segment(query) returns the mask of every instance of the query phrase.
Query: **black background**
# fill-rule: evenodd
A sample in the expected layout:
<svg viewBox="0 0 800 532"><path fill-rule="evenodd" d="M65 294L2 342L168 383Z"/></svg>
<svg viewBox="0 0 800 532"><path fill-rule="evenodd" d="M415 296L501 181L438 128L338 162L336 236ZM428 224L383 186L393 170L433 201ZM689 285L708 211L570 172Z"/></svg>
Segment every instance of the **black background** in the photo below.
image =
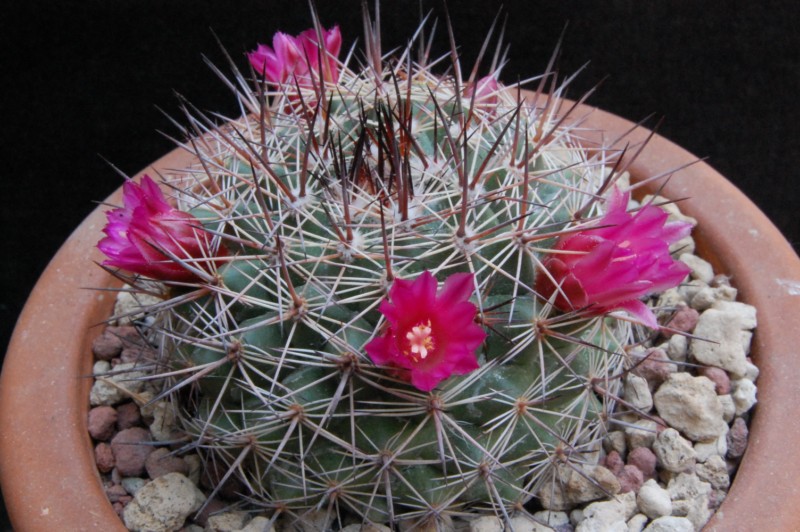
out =
<svg viewBox="0 0 800 532"><path fill-rule="evenodd" d="M178 117L176 90L200 108L235 115L234 99L201 59L204 54L224 69L224 58L211 29L241 68L246 68L244 53L279 30L293 35L310 26L309 9L304 1L116 0L46 1L9 2L0 16L0 53L2 57L0 137L0 353L4 353L13 325L35 281L61 243L94 206L122 183L106 160L132 175L171 149L171 142L155 131L177 132L159 109ZM510 46L509 61L500 77L509 84L542 71L566 25L559 70L567 76L589 62L568 93L574 98L603 81L590 103L637 122L651 114L665 118L660 133L707 161L742 189L778 226L797 249L800 245L798 180L800 175L800 115L796 98L800 91L800 40L796 27L800 10L793 1L744 2L611 0L527 1L449 1L449 8L465 71L471 67L495 14L507 15L505 40ZM419 20L419 1L387 1L382 2L384 50L404 44ZM323 24L341 26L345 49L362 40L360 1L317 1ZM448 52L440 0L423 3L440 17L436 54Z"/></svg>

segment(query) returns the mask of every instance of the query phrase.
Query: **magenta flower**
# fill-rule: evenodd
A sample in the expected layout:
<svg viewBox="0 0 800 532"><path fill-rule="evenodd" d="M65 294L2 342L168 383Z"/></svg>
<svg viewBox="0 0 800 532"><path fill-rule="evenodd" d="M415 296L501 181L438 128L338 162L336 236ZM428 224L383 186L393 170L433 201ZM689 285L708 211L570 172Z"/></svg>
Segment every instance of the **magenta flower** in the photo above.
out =
<svg viewBox="0 0 800 532"><path fill-rule="evenodd" d="M496 108L499 100L498 94L500 90L500 85L496 79L492 76L486 76L466 87L465 94L466 98L472 98L474 93L475 106L486 111L490 111Z"/></svg>
<svg viewBox="0 0 800 532"><path fill-rule="evenodd" d="M309 29L294 37L279 32L274 35L272 47L260 43L256 49L248 54L248 58L255 71L263 76L269 82L277 84L295 84L295 79L301 87L316 87L319 81L319 73L322 72L322 79L327 82L336 83L339 78L339 68L337 60L341 47L341 34L337 25L329 30L321 29L322 44L320 48L316 29Z"/></svg>
<svg viewBox="0 0 800 532"><path fill-rule="evenodd" d="M388 326L383 334L369 342L364 348L375 364L392 366L398 369L398 374L422 391L430 391L441 381L453 375L462 375L479 368L475 352L487 334L475 323L476 307L468 300L473 290L473 274L461 273L450 275L445 281L441 290L437 294L437 281L429 271L425 271L413 281L398 279L394 281L389 293L389 299L382 302L379 309L386 319Z"/></svg>
<svg viewBox="0 0 800 532"><path fill-rule="evenodd" d="M193 215L173 208L166 200L160 188L149 176L145 175L140 184L128 180L123 186L123 207L110 210L106 214L108 220L104 232L107 236L98 243L98 247L108 258L103 264L164 281L192 281L197 279L197 269L208 269L213 262L201 260L225 255L224 247L212 253L208 234L203 230L202 225Z"/></svg>
<svg viewBox="0 0 800 532"><path fill-rule="evenodd" d="M553 299L555 307L565 312L583 309L591 315L600 315L615 310L625 310L650 328L659 328L654 313L638 298L673 287L680 283L691 270L685 265L671 258L668 246L690 233L691 224L680 222L665 223L668 215L661 209L652 205L646 205L634 213L627 212L629 193L624 194L615 188L610 198L607 213L590 228L561 237L549 256L541 262L546 272L540 271L536 277L535 289L544 299Z"/></svg>

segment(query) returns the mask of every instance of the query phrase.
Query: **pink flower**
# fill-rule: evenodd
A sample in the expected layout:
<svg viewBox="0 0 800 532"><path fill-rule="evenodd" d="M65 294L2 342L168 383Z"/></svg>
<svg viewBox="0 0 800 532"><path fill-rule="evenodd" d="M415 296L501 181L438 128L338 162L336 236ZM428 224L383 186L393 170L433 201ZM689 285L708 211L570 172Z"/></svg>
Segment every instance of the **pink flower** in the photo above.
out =
<svg viewBox="0 0 800 532"><path fill-rule="evenodd" d="M208 270L210 262L201 260L226 254L224 248L212 253L208 234L203 230L202 225L193 215L173 208L166 200L160 188L149 176L145 175L139 185L130 180L123 185L123 207L106 212L108 222L103 231L107 236L98 243L98 247L108 258L102 264L165 281L194 281L198 276L191 268Z"/></svg>
<svg viewBox="0 0 800 532"><path fill-rule="evenodd" d="M425 271L413 281L398 279L394 281L389 293L389 299L382 302L379 309L386 319L388 326L383 334L369 342L364 348L375 364L392 366L415 387L423 391L430 391L441 381L453 375L462 375L479 368L475 352L487 335L475 321L476 307L468 301L473 289L473 274L459 273L448 276L441 290L437 293L437 281L429 271Z"/></svg>
<svg viewBox="0 0 800 532"><path fill-rule="evenodd" d="M476 82L468 86L465 91L466 98L472 98L474 93L475 106L486 111L490 111L496 108L499 100L498 93L500 90L500 85L496 79L492 76L487 76L480 79Z"/></svg>
<svg viewBox="0 0 800 532"><path fill-rule="evenodd" d="M544 299L551 299L555 292L554 306L565 312L584 309L590 315L601 315L614 310L625 310L651 328L659 328L654 313L638 298L673 287L680 283L691 270L685 265L671 258L668 246L689 234L692 225L681 222L666 223L667 213L654 205L646 205L634 213L627 212L629 193L624 194L615 189L610 196L607 213L590 228L561 237L549 256L541 262L545 270L538 273L534 288Z"/></svg>
<svg viewBox="0 0 800 532"><path fill-rule="evenodd" d="M305 31L295 38L279 32L274 35L272 47L260 43L256 49L248 54L248 58L255 71L264 76L267 81L276 84L295 84L295 78L301 87L315 87L319 81L319 73L322 72L322 79L327 82L336 83L339 78L339 69L337 60L341 47L341 34L337 25L329 30L321 29L323 54L321 58L317 31L313 28Z"/></svg>

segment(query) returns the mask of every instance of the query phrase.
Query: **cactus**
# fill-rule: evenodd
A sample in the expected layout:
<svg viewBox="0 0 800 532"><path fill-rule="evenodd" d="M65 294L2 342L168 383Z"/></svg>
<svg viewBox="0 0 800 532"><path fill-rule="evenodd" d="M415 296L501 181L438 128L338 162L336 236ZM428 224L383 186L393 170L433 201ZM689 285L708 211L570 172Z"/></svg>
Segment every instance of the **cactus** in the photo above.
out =
<svg viewBox="0 0 800 532"><path fill-rule="evenodd" d="M435 75L436 63L413 58L411 46L383 60L374 23L367 17L365 64L358 68L337 59L341 36L319 25L298 37L281 35L249 56L252 70L229 79L244 115L217 127L213 119L191 108L183 146L195 154L198 164L168 179L178 215L161 208L159 223L176 222L202 245L190 246L178 239L134 237L119 222L141 217L141 199L112 212L104 251L128 237L144 269L118 259L107 264L153 278L163 262L185 274L161 277L169 295L153 308L160 345L157 373L180 418L188 448L200 451L223 484L235 477L247 502L280 515L300 516L313 509L356 514L365 522L388 523L404 519L433 524L463 511L493 513L506 519L556 480L558 467L591 461L617 402L619 375L630 364L624 348L634 341L635 322L652 325L637 298L653 290L639 286L623 301L572 301L581 279L552 265L559 253L591 254L594 245L575 248L563 243L580 234L597 241L605 223L631 223L639 216L617 212L629 196L616 192L610 208L604 198L622 176L611 165L620 153L582 146L579 122L572 119L553 70L544 73L534 94L498 83L496 63L487 77L462 79L456 59L452 75ZM663 247L686 232L679 228L662 238ZM667 259L676 283L687 273ZM131 274L133 286L151 281ZM661 211L649 205L638 213Z"/></svg>

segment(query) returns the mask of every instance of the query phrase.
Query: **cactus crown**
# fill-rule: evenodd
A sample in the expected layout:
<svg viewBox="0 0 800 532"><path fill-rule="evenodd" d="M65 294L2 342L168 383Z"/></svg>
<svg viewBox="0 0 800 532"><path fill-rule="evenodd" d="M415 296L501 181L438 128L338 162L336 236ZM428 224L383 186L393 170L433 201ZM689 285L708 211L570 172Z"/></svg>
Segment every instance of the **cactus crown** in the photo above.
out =
<svg viewBox="0 0 800 532"><path fill-rule="evenodd" d="M250 503L288 516L319 508L355 514L365 521L385 523L405 519L434 522L463 511L491 512L506 518L555 482L557 467L591 460L614 408L619 373L626 366L625 347L633 341L630 320L608 312L630 306L569 301L576 279L547 264L558 242L602 225L603 196L622 175L612 164L620 153L586 145L553 70L540 77L534 93L498 84L496 62L487 77L462 79L456 59L452 75L435 75L438 61L415 59L410 47L384 59L374 24L367 15L364 62L338 60L337 29L315 28L296 38L283 36L250 55L253 72L226 81L236 94L244 116L219 126L198 110L189 111L184 147L196 155L196 165L168 179L177 208L158 211L160 239L149 226L107 232L110 238L129 238L150 268L144 272L129 261L109 264L158 279L158 264L179 265L185 275L159 278L169 286L163 302L153 307L161 350L157 370L191 444L227 482L234 478ZM195 247L169 235L170 223L196 238ZM116 211L122 221L140 217L139 203ZM541 275L552 283L548 294L539 289ZM128 281L145 289L150 286L134 275ZM558 253L592 254L586 249Z"/></svg>

